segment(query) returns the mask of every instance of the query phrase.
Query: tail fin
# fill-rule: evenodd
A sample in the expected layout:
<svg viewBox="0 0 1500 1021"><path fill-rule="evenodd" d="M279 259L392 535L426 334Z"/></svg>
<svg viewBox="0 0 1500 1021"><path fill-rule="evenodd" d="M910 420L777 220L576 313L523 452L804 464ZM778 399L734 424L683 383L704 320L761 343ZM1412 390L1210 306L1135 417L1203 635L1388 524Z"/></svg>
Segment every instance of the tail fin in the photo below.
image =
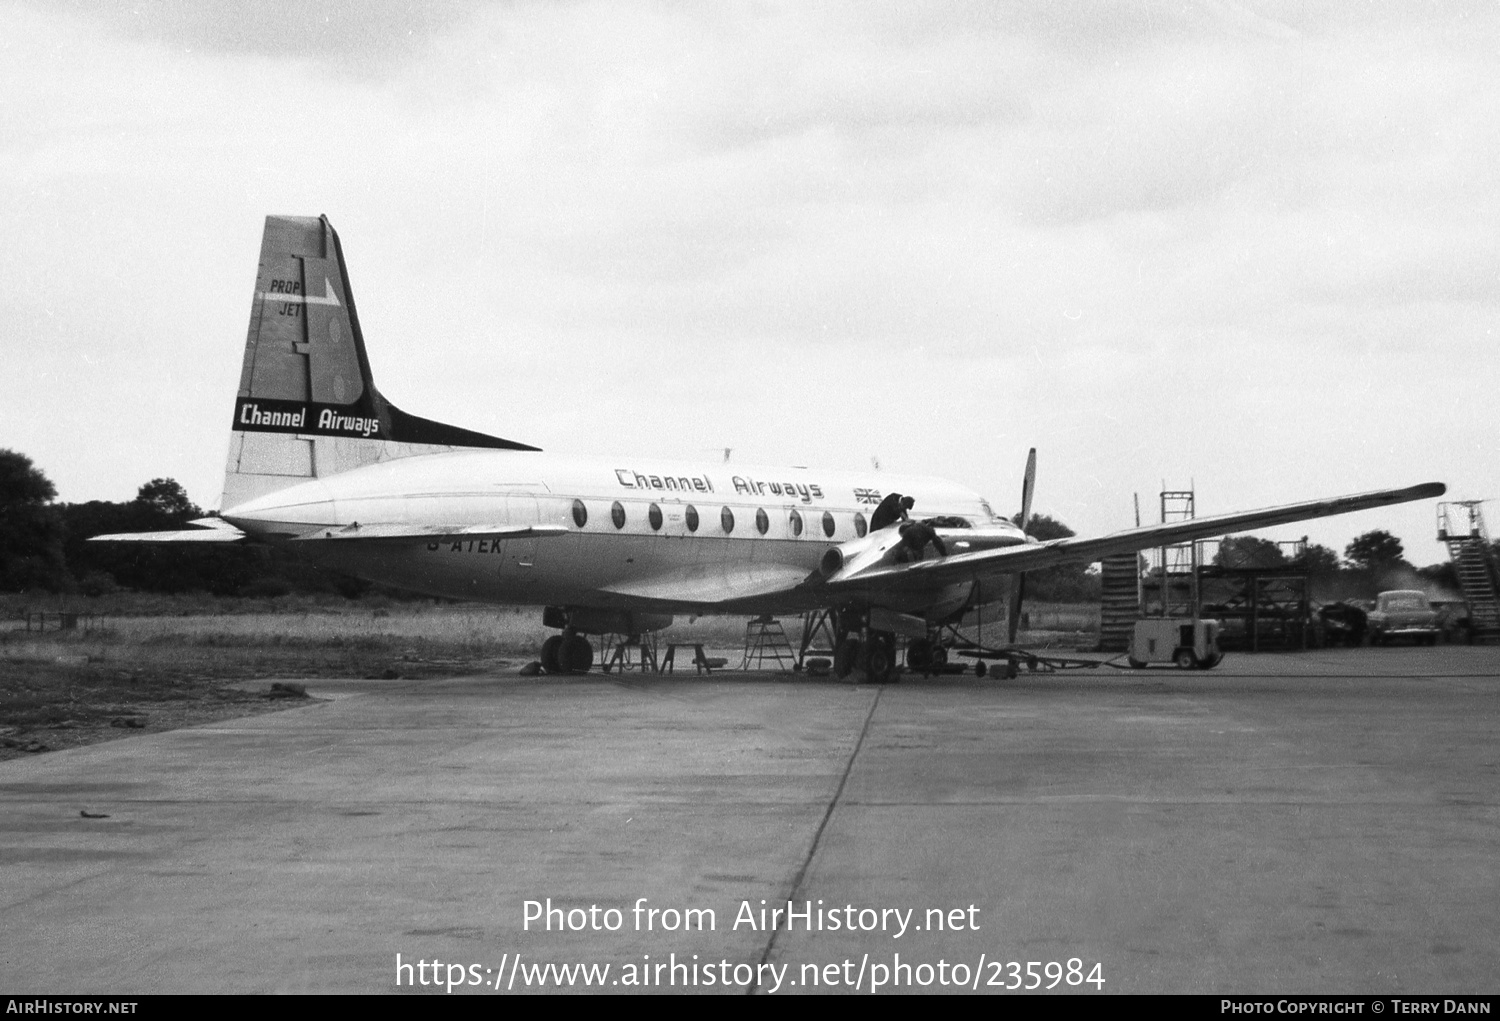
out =
<svg viewBox="0 0 1500 1021"><path fill-rule="evenodd" d="M221 504L224 510L276 489L379 461L458 448L533 450L537 448L406 414L384 399L374 385L338 237L326 218L267 216Z"/></svg>

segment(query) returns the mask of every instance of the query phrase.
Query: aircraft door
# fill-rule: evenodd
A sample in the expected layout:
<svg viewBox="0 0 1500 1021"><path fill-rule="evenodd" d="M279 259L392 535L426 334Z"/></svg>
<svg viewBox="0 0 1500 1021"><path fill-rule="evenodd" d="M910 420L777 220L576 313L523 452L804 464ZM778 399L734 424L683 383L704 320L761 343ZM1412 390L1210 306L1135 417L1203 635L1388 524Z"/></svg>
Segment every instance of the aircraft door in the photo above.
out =
<svg viewBox="0 0 1500 1021"><path fill-rule="evenodd" d="M503 577L528 584L535 583L534 571L537 539L533 537L504 540L500 572ZM511 525L534 525L538 523L538 501L535 495L514 493L506 497L507 523Z"/></svg>

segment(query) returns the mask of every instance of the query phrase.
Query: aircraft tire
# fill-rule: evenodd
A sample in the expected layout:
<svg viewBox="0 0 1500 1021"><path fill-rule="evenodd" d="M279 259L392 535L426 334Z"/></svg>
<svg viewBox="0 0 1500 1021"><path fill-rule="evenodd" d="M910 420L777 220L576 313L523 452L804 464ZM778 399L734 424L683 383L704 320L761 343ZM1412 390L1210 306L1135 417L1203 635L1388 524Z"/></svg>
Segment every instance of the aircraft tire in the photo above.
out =
<svg viewBox="0 0 1500 1021"><path fill-rule="evenodd" d="M563 672L559 655L563 642L563 635L553 635L545 640L541 649L540 660L544 671L550 675L555 675Z"/></svg>
<svg viewBox="0 0 1500 1021"><path fill-rule="evenodd" d="M935 651L931 642L923 638L917 638L909 642L906 652L906 667L914 672L925 673L929 672L935 660Z"/></svg>
<svg viewBox="0 0 1500 1021"><path fill-rule="evenodd" d="M564 638L559 649L557 657L562 673L587 673L593 665L593 649L586 637L575 634Z"/></svg>
<svg viewBox="0 0 1500 1021"><path fill-rule="evenodd" d="M871 638L866 660L866 672L871 683L886 683L891 680L893 667L893 659L891 645L882 638Z"/></svg>
<svg viewBox="0 0 1500 1021"><path fill-rule="evenodd" d="M1196 656L1191 649L1183 648L1174 653L1174 662L1177 667L1183 669L1195 669L1198 665L1198 661Z"/></svg>
<svg viewBox="0 0 1500 1021"><path fill-rule="evenodd" d="M854 670L859 658L860 648L860 643L858 639L852 636L846 638L838 644L835 650L833 667L835 675L841 678L848 677Z"/></svg>

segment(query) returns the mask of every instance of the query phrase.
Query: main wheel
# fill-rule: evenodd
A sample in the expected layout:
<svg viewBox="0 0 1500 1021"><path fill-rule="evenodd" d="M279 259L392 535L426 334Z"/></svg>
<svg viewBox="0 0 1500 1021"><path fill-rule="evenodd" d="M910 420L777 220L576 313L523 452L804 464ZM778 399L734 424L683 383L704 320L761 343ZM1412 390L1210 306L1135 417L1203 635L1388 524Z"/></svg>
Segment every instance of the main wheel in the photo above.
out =
<svg viewBox="0 0 1500 1021"><path fill-rule="evenodd" d="M885 683L890 680L894 664L891 645L884 639L872 636L868 643L866 658L866 672L871 683Z"/></svg>
<svg viewBox="0 0 1500 1021"><path fill-rule="evenodd" d="M545 640L541 648L540 659L543 670L548 674L559 674L563 672L559 659L560 650L563 644L563 635L553 635Z"/></svg>
<svg viewBox="0 0 1500 1021"><path fill-rule="evenodd" d="M1193 669L1197 667L1198 663L1197 658L1192 650L1187 648L1178 649L1174 654L1174 662L1177 667L1183 669Z"/></svg>
<svg viewBox="0 0 1500 1021"><path fill-rule="evenodd" d="M562 673L587 673L593 665L593 649L586 637L575 634L564 637L557 657Z"/></svg>
<svg viewBox="0 0 1500 1021"><path fill-rule="evenodd" d="M841 678L849 676L855 668L860 652L860 643L857 637L850 636L839 642L834 651L834 661L833 668L835 675Z"/></svg>
<svg viewBox="0 0 1500 1021"><path fill-rule="evenodd" d="M927 673L933 664L935 657L935 651L931 642L924 638L915 638L909 642L906 653L906 667L914 672Z"/></svg>

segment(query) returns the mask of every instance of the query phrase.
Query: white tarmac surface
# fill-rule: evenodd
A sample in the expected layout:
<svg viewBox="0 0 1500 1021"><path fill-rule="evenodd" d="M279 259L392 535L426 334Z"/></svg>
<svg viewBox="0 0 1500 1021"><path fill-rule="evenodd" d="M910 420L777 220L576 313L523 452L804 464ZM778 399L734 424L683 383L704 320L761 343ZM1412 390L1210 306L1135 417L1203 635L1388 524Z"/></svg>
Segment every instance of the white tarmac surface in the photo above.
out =
<svg viewBox="0 0 1500 1021"><path fill-rule="evenodd" d="M1436 647L1231 656L1213 672L1098 670L985 681L946 677L873 687L765 674L547 679L497 675L442 681L309 682L326 701L283 712L0 763L0 989L7 993L394 992L441 992L448 978L516 992L540 988L536 965L609 965L604 989L676 988L787 993L832 988L938 989L960 977L983 993L1057 973L1059 990L1122 992L1480 994L1500 989L1500 648ZM667 931L632 909L644 897L643 909L713 910L713 928ZM548 900L587 926L581 932L524 923L525 902ZM760 928L760 904L781 905L812 903L814 924ZM836 917L874 923L874 931L830 931ZM745 901L756 924L734 924Z"/></svg>

